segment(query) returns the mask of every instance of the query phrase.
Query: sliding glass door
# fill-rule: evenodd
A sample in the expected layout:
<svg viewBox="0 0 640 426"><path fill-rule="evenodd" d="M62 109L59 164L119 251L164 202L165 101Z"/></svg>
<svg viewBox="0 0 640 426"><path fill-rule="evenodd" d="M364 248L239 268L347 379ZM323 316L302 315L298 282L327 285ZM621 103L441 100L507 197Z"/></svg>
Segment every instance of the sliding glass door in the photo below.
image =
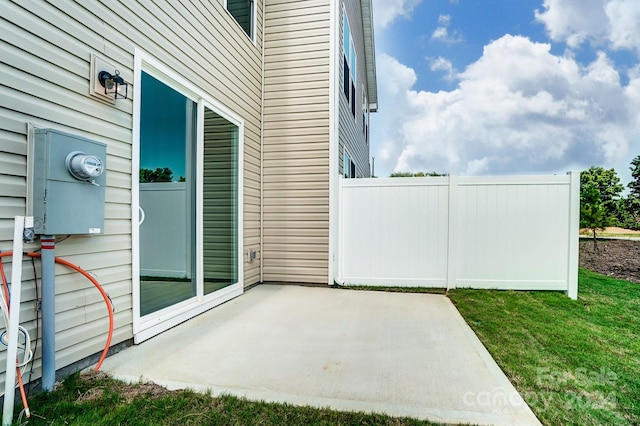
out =
<svg viewBox="0 0 640 426"><path fill-rule="evenodd" d="M139 318L168 318L174 311L183 314L192 306L199 306L227 287L239 284L239 140L240 128L195 96L188 96L153 75L142 71L141 76L139 126L139 181L138 188L139 210Z"/></svg>
<svg viewBox="0 0 640 426"><path fill-rule="evenodd" d="M140 228L140 313L144 316L196 296L195 263L195 173L194 150L196 142L196 121L197 103L152 76L143 72L140 114L140 170L139 197L142 218Z"/></svg>

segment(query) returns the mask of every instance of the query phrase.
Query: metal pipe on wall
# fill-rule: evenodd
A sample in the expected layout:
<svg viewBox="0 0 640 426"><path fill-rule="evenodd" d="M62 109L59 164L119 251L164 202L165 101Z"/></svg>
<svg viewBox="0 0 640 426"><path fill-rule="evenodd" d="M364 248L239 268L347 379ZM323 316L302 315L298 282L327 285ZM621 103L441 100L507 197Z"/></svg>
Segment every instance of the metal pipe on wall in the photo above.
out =
<svg viewBox="0 0 640 426"><path fill-rule="evenodd" d="M42 386L43 390L48 391L52 390L55 383L55 374L56 370L55 359L55 273L54 269L55 263L55 237L48 235L41 235L41 261L42 303L41 307L42 315Z"/></svg>

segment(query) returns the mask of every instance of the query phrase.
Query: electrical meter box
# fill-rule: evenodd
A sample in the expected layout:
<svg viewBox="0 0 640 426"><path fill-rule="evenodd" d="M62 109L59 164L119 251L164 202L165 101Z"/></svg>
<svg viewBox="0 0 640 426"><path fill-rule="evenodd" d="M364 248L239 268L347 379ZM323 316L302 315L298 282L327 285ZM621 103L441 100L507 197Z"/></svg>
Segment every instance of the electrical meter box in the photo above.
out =
<svg viewBox="0 0 640 426"><path fill-rule="evenodd" d="M51 129L34 129L29 151L29 164L31 184L28 199L28 214L34 217L35 234L54 235L87 234L103 234L104 228L106 169L106 144Z"/></svg>

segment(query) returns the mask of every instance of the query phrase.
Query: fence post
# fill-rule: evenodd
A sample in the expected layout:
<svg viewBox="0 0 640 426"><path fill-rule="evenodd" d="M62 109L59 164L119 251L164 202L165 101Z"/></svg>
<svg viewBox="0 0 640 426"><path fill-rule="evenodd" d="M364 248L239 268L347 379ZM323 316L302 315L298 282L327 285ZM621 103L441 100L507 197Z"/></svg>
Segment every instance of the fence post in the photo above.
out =
<svg viewBox="0 0 640 426"><path fill-rule="evenodd" d="M344 262L343 253L343 242L344 238L343 234L344 224L344 214L343 191L344 179L342 175L338 176L337 192L335 205L337 212L337 230L336 241L334 241L334 272L331 284L337 283L339 284L343 284L343 266Z"/></svg>
<svg viewBox="0 0 640 426"><path fill-rule="evenodd" d="M447 253L447 280L446 285L448 290L456 287L457 278L457 273L459 269L458 264L457 246L458 242L458 223L457 219L458 215L458 176L454 175L449 175L448 208L448 230Z"/></svg>
<svg viewBox="0 0 640 426"><path fill-rule="evenodd" d="M567 296L574 300L578 299L578 269L579 247L579 232L580 210L580 172L573 171L568 173L569 177L569 188L570 192L569 201L569 228L568 243L567 282Z"/></svg>

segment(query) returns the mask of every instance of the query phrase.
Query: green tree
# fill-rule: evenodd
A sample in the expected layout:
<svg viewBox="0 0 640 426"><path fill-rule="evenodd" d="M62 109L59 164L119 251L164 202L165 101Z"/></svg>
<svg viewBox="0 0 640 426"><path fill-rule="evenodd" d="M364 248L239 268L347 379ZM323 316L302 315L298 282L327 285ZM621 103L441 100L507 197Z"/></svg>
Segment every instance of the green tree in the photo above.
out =
<svg viewBox="0 0 640 426"><path fill-rule="evenodd" d="M173 173L170 168L164 167L166 168L157 168L153 170L145 168L141 168L139 177L140 183L165 182L172 182L173 178Z"/></svg>
<svg viewBox="0 0 640 426"><path fill-rule="evenodd" d="M611 224L611 215L607 214L607 211L600 197L600 194L597 188L592 184L586 184L585 186L581 186L580 203L580 227L592 230L594 248L597 248L597 243L596 232L601 231Z"/></svg>
<svg viewBox="0 0 640 426"><path fill-rule="evenodd" d="M414 173L410 172L393 172L395 173L391 173L390 177L436 177L447 176L447 174L440 174L436 172L418 172Z"/></svg>
<svg viewBox="0 0 640 426"><path fill-rule="evenodd" d="M592 231L594 244L594 248L597 247L596 231L601 230L610 225L615 221L619 207L620 195L624 188L615 170L592 166L587 170L581 172L580 201L581 201L580 212L580 227L588 229Z"/></svg>
<svg viewBox="0 0 640 426"><path fill-rule="evenodd" d="M624 203L625 227L632 229L640 229L640 155L632 159L630 168L632 177L631 181L628 185L630 192Z"/></svg>
<svg viewBox="0 0 640 426"><path fill-rule="evenodd" d="M640 154L632 160L630 168L632 176L632 181L628 185L631 195L638 197L640 197Z"/></svg>
<svg viewBox="0 0 640 426"><path fill-rule="evenodd" d="M413 177L413 173L409 172L394 172L390 174L390 177Z"/></svg>
<svg viewBox="0 0 640 426"><path fill-rule="evenodd" d="M620 197L624 187L620 182L620 180L614 168L606 169L602 167L591 166L588 170L581 172L581 188L588 186L594 188L598 192L600 201L603 203L604 207L609 215L614 216L616 211L616 204Z"/></svg>
<svg viewBox="0 0 640 426"><path fill-rule="evenodd" d="M620 226L627 229L640 230L640 197L631 194L625 198L618 200L616 216Z"/></svg>

